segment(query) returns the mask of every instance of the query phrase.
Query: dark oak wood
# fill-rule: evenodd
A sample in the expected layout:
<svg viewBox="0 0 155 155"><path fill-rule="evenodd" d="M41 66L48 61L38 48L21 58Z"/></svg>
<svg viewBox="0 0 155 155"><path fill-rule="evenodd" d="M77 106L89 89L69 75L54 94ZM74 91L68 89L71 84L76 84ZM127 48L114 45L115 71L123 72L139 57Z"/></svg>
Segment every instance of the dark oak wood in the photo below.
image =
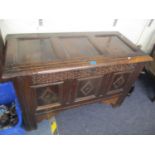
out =
<svg viewBox="0 0 155 155"><path fill-rule="evenodd" d="M12 80L16 89L17 94L21 103L25 126L28 130L37 128L37 122L43 119L47 119L51 116L62 110L92 103L99 102L112 105L113 106L117 106L121 104L143 67L145 63L152 60L152 58L144 53L126 38L118 32L82 32L80 33L70 33L36 34L20 34L8 35L6 39L6 54L5 63L2 76L3 80Z"/></svg>

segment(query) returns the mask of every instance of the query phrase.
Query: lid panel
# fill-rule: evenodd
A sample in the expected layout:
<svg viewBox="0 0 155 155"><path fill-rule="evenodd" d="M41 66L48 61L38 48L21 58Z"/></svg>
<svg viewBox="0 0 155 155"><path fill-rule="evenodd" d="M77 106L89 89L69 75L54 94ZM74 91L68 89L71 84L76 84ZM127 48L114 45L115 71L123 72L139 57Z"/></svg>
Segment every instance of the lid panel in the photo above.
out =
<svg viewBox="0 0 155 155"><path fill-rule="evenodd" d="M75 37L75 36L73 37L59 37L60 45L65 52L68 53L69 58L84 57L86 56L87 57L99 56L100 54L97 50L92 44L89 40L88 37L82 36Z"/></svg>
<svg viewBox="0 0 155 155"><path fill-rule="evenodd" d="M56 56L52 46L50 38L32 38L22 38L18 39L18 46L16 62L17 64L30 63L36 63L45 62L58 59L57 58L57 56Z"/></svg>
<svg viewBox="0 0 155 155"><path fill-rule="evenodd" d="M96 45L100 50L101 52L102 50L103 56L105 52L108 56L113 57L122 57L127 56L134 53L135 51L133 50L136 50L131 48L133 47L131 47L125 43L117 36L108 36L100 35L96 35L93 40L94 40L94 41Z"/></svg>
<svg viewBox="0 0 155 155"><path fill-rule="evenodd" d="M30 67L36 71L39 68L44 68L44 66L53 68L57 68L63 64L64 69L70 64L74 64L74 66L78 66L81 64L85 64L89 65L88 61L89 62L95 62L96 65L103 63L115 62L121 60L128 60L128 56L129 57L143 56L144 54L132 43L119 33L115 32L81 32L77 33L57 33L49 34L51 33L39 34L19 34L9 35L7 38L6 50L5 71L8 72L25 71L29 71Z"/></svg>

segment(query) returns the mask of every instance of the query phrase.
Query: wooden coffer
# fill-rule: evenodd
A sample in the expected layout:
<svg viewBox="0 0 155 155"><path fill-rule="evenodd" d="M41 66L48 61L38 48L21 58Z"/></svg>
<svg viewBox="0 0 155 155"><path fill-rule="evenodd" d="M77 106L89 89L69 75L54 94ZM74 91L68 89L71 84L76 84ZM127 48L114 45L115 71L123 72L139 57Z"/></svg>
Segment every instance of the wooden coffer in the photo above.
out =
<svg viewBox="0 0 155 155"><path fill-rule="evenodd" d="M5 52L2 77L3 81L13 81L17 94L21 104L25 127L28 129L36 129L38 121L48 118L56 113L66 109L90 103L103 103L115 106L120 105L130 89L146 62L151 61L151 58L145 54L121 34L117 32L96 32L86 33L64 33L42 34L20 34L8 35L6 38L6 43Z"/></svg>

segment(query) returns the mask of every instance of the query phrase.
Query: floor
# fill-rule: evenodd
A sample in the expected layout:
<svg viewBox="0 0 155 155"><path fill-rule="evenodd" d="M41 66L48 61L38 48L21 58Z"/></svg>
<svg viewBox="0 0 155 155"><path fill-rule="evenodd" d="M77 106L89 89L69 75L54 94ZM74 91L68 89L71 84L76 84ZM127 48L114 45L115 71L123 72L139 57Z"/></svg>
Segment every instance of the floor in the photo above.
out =
<svg viewBox="0 0 155 155"><path fill-rule="evenodd" d="M80 107L78 108L67 110L62 112L56 116L57 126L58 124L58 133L61 135L96 135L101 134L105 135L116 134L155 134L155 102L153 103L149 100L148 96L153 92L152 84L147 77L142 75L135 85L135 89L131 96L126 97L126 98L121 106L116 108L112 108L111 106L97 103ZM40 135L47 135L51 134L50 129L50 125L49 121L45 120L38 124L38 129L33 131L27 132L27 134Z"/></svg>

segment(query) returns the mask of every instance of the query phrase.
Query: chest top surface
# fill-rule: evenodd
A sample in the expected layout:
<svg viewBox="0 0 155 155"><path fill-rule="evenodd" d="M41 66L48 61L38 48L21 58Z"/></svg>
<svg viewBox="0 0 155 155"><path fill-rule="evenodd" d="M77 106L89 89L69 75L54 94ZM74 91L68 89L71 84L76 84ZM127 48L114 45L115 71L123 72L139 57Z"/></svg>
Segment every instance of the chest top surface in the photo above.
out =
<svg viewBox="0 0 155 155"><path fill-rule="evenodd" d="M20 74L20 72L29 72L30 70L35 71L51 68L55 69L62 68L74 67L79 66L88 66L92 64L89 62L95 62L95 64L104 64L113 63L119 61L128 61L133 58L136 63L135 57L143 57L142 61L148 61L151 59L146 55L131 42L127 39L121 34L117 32L82 32L80 33L62 33L30 34L16 34L8 35L6 39L6 53L4 71L4 75L11 74Z"/></svg>

